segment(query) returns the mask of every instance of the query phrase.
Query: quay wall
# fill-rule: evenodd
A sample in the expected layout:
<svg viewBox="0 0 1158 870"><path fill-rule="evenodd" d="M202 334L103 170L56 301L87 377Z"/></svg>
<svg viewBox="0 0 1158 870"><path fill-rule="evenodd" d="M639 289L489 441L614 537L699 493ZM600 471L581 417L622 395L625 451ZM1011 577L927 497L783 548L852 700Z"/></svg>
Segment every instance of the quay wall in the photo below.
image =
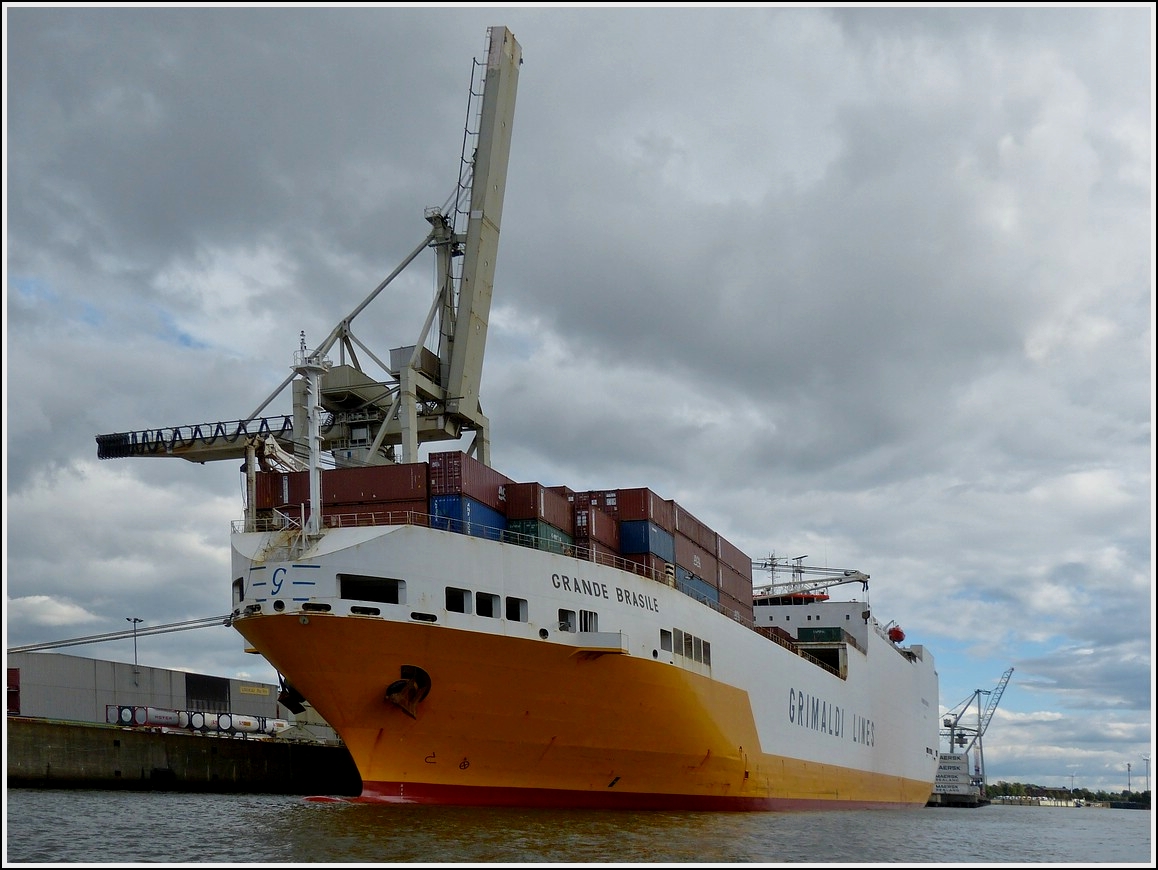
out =
<svg viewBox="0 0 1158 870"><path fill-rule="evenodd" d="M297 740L207 735L170 731L8 716L6 721L7 787L111 789L349 796L361 794L361 778L345 746Z"/></svg>

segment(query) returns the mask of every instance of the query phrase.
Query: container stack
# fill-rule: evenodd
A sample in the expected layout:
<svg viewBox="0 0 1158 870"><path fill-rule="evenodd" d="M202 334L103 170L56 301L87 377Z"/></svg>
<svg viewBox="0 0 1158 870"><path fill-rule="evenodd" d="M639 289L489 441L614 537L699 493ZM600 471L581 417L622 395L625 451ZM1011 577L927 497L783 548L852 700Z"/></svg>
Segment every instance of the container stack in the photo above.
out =
<svg viewBox="0 0 1158 870"><path fill-rule="evenodd" d="M506 521L505 541L561 554L570 552L574 539L574 519L572 506L565 495L537 483L513 483L505 485Z"/></svg>
<svg viewBox="0 0 1158 870"><path fill-rule="evenodd" d="M430 514L432 527L495 540L501 540L506 527L505 487L515 482L510 478L462 451L431 453L429 460Z"/></svg>
<svg viewBox="0 0 1158 870"><path fill-rule="evenodd" d="M620 554L620 540L619 525L615 517L602 509L603 502L598 494L570 492L569 500L573 509L574 518L576 555L587 560L613 564Z"/></svg>
<svg viewBox="0 0 1158 870"><path fill-rule="evenodd" d="M672 585L688 595L739 618L751 619L753 602L751 558L676 502L662 499L655 492L643 487L576 492L568 487L517 482L462 451L431 453L427 462L327 470L322 473L322 511L326 526L422 522L437 528L630 568L639 574ZM254 506L261 512L277 511L295 519L309 517L308 473L258 472Z"/></svg>

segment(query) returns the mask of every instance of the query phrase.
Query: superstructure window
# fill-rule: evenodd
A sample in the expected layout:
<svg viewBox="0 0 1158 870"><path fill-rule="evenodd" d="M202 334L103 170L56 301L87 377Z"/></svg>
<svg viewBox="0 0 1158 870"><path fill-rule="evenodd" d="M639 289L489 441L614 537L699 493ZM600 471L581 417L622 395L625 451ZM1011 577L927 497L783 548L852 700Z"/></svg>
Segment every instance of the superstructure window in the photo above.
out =
<svg viewBox="0 0 1158 870"><path fill-rule="evenodd" d="M498 618L500 614L500 597L494 594L479 592L475 594L475 611L478 616L493 618Z"/></svg>
<svg viewBox="0 0 1158 870"><path fill-rule="evenodd" d="M579 613L579 630L582 632L598 632L598 615L596 612L581 610Z"/></svg>
<svg viewBox="0 0 1158 870"><path fill-rule="evenodd" d="M395 578L378 577L362 575L337 574L340 598L391 604L405 604L405 581Z"/></svg>
<svg viewBox="0 0 1158 870"><path fill-rule="evenodd" d="M508 621L525 622L529 621L528 608L528 602L523 599L512 597L506 597L506 618Z"/></svg>
<svg viewBox="0 0 1158 870"><path fill-rule="evenodd" d="M665 651L672 651L672 632L662 629L660 631L660 648Z"/></svg>
<svg viewBox="0 0 1158 870"><path fill-rule="evenodd" d="M661 630L661 646L665 649L670 649L676 654L696 662L700 662L707 665L711 665L711 647L710 642L675 628L671 634ZM666 642L669 646L663 646Z"/></svg>
<svg viewBox="0 0 1158 870"><path fill-rule="evenodd" d="M561 631L572 632L576 632L576 615L574 611L560 609L558 612L558 629Z"/></svg>
<svg viewBox="0 0 1158 870"><path fill-rule="evenodd" d="M453 587L446 587L445 592L445 605L447 610L452 612L467 613L471 613L471 591Z"/></svg>

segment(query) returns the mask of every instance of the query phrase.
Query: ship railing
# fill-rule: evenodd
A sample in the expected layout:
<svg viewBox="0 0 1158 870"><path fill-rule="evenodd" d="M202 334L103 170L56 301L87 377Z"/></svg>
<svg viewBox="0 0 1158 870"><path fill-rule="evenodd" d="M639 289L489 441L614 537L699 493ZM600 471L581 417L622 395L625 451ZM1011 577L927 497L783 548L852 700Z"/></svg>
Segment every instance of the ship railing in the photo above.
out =
<svg viewBox="0 0 1158 870"><path fill-rule="evenodd" d="M842 677L840 671L816 657L810 654L807 650L800 647L795 639L786 631L775 626L762 626L752 625L753 629L763 637L779 645L815 665L833 674L838 677ZM859 649L854 639L847 632L843 632L845 641L850 642Z"/></svg>

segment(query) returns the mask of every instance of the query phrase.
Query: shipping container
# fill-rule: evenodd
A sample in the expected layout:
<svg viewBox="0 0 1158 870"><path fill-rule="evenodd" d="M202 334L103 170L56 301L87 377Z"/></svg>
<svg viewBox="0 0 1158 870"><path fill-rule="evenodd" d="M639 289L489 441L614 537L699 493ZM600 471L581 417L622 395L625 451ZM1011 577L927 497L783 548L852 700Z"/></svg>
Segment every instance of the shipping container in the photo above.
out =
<svg viewBox="0 0 1158 870"><path fill-rule="evenodd" d="M619 520L618 505L618 490L591 490L589 491L576 493L575 503L577 508L582 507L594 506L615 519Z"/></svg>
<svg viewBox="0 0 1158 870"><path fill-rule="evenodd" d="M619 524L620 538L620 549L625 555L632 554L653 553L668 562L675 562L674 538L672 534L650 520L621 520Z"/></svg>
<svg viewBox="0 0 1158 870"><path fill-rule="evenodd" d="M574 511L574 536L576 540L586 540L598 542L616 553L620 553L620 534L619 523L612 517L595 506L589 505L582 507L577 506Z"/></svg>
<svg viewBox="0 0 1158 870"><path fill-rule="evenodd" d="M705 550L715 555L716 551L716 532L692 515L680 505L673 500L672 504L673 526L672 531L684 535Z"/></svg>
<svg viewBox="0 0 1158 870"><path fill-rule="evenodd" d="M569 487L562 485L553 486L545 487L550 491L556 493L562 496L570 503L574 506L576 492Z"/></svg>
<svg viewBox="0 0 1158 870"><path fill-rule="evenodd" d="M540 520L553 526L570 536L574 533L573 507L564 495L550 490L538 483L512 483L504 486L506 507L505 514L508 520Z"/></svg>
<svg viewBox="0 0 1158 870"><path fill-rule="evenodd" d="M719 566L717 585L720 590L738 600L751 602L753 593L753 586L750 576L746 576L720 562Z"/></svg>
<svg viewBox="0 0 1158 870"><path fill-rule="evenodd" d="M752 574L752 560L737 547L722 536L716 534L716 555L720 562L747 577L751 582Z"/></svg>
<svg viewBox="0 0 1158 870"><path fill-rule="evenodd" d="M750 594L747 599L739 598L732 596L721 590L719 598L719 604L724 611L730 615L737 613L747 622L751 622L753 615L753 608Z"/></svg>
<svg viewBox="0 0 1158 870"><path fill-rule="evenodd" d="M565 555L573 555L573 537L545 521L534 519L513 519L508 516L503 538L505 542Z"/></svg>
<svg viewBox="0 0 1158 870"><path fill-rule="evenodd" d="M333 505L323 504L322 508L323 524L328 527L339 527L406 524L429 526L430 501L425 500L395 501L385 503L365 504L358 503Z"/></svg>
<svg viewBox="0 0 1158 870"><path fill-rule="evenodd" d="M646 520L651 521L669 533L674 529L673 503L664 500L647 488L629 488L616 490L618 509L616 515L620 522Z"/></svg>
<svg viewBox="0 0 1158 870"><path fill-rule="evenodd" d="M673 536L674 543L675 563L704 580L714 587L718 586L718 562L715 556L682 534L677 532Z"/></svg>
<svg viewBox="0 0 1158 870"><path fill-rule="evenodd" d="M462 495L449 494L445 495L431 495L430 506L431 527L499 541L505 529L505 517L493 508L468 496Z"/></svg>
<svg viewBox="0 0 1158 870"><path fill-rule="evenodd" d="M510 478L462 451L429 454L429 490L431 497L455 495L468 497L489 507L505 516L504 487L515 482Z"/></svg>
<svg viewBox="0 0 1158 870"><path fill-rule="evenodd" d="M719 590L705 580L690 573L687 569L676 566L676 585L679 590L701 601L719 602Z"/></svg>
<svg viewBox="0 0 1158 870"><path fill-rule="evenodd" d="M308 504L310 500L308 472L259 472L255 476L255 509L261 510L284 507L290 505Z"/></svg>
<svg viewBox="0 0 1158 870"><path fill-rule="evenodd" d="M322 472L322 499L324 504L349 504L382 501L408 501L425 500L429 497L428 468L425 462L331 469Z"/></svg>

